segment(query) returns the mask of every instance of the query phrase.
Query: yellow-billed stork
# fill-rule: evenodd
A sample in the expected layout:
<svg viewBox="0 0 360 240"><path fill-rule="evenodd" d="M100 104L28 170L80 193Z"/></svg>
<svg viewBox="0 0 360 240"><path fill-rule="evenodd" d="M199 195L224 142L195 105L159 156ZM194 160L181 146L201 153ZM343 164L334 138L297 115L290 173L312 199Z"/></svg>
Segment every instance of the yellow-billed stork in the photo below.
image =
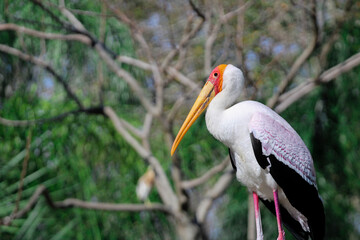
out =
<svg viewBox="0 0 360 240"><path fill-rule="evenodd" d="M278 114L263 104L253 101L245 101L235 104L244 87L244 78L241 70L231 65L222 64L216 67L211 73L176 137L171 150L171 156L190 127L206 108L208 108L205 118L208 130L213 136L228 147L232 165L236 172L237 179L253 193L257 234L257 239L263 239L260 212L258 201L259 197L264 204L276 216L279 234L278 240L286 239L282 224L291 232L296 239L306 239L310 237L314 240L323 239L325 232L325 217L323 204L319 196L316 181L316 176L312 158L310 153L303 141L293 128Z"/></svg>

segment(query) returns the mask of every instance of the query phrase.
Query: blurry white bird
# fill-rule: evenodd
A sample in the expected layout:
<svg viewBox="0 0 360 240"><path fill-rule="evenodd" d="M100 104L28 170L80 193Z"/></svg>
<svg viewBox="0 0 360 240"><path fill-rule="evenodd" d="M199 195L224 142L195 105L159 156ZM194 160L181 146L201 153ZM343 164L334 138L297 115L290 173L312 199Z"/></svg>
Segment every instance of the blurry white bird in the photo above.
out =
<svg viewBox="0 0 360 240"><path fill-rule="evenodd" d="M236 172L237 179L253 193L257 234L257 239L263 239L260 213L258 198L276 215L279 235L278 240L285 240L282 221L295 238L301 240L311 238L315 240L323 239L325 230L325 218L323 205L317 190L316 177L312 158L309 151L300 137L286 121L271 109L261 103L253 101L244 101L234 105L243 90L244 78L241 70L231 65L222 64L215 68L210 75L182 126L172 146L171 152L172 156L187 131L204 110L208 107L205 119L207 127L210 133L229 148L231 163Z"/></svg>
<svg viewBox="0 0 360 240"><path fill-rule="evenodd" d="M139 178L136 189L137 198L141 201L147 203L151 203L148 201L148 197L151 190L154 184L155 178L155 174L154 170L150 167L148 167L147 171Z"/></svg>

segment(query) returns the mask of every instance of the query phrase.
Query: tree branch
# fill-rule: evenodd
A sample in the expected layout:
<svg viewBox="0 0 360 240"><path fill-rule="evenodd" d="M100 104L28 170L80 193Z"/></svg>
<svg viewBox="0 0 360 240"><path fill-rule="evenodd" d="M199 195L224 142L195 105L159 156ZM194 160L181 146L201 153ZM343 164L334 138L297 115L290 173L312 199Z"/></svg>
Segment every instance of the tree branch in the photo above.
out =
<svg viewBox="0 0 360 240"><path fill-rule="evenodd" d="M96 44L95 47L96 51L98 52L100 56L105 62L108 66L116 75L124 80L130 87L134 93L138 98L146 110L154 115L157 115L156 109L149 99L147 99L144 89L138 84L136 80L130 73L119 67L115 61L112 58L105 50L101 44Z"/></svg>
<svg viewBox="0 0 360 240"><path fill-rule="evenodd" d="M54 14L49 8L50 7L45 6L41 1L42 0L31 0L34 4L39 6L44 11L53 19L58 23L64 28L72 32L76 31L72 25L65 21L64 21Z"/></svg>
<svg viewBox="0 0 360 240"><path fill-rule="evenodd" d="M191 89L198 89L200 92L200 89L196 83L195 83L190 79L184 75L174 67L170 66L169 65L166 69L165 67L165 71L169 76L169 77L173 78L179 82L181 84ZM152 65L141 60L126 56L119 56L115 59L122 63L125 63L142 69L147 71L151 71L152 69Z"/></svg>
<svg viewBox="0 0 360 240"><path fill-rule="evenodd" d="M295 77L297 73L303 65L305 62L311 55L314 51L318 42L320 35L318 26L317 21L316 6L316 2L312 0L312 7L311 11L309 11L312 21L314 27L314 31L312 39L309 44L304 51L300 54L291 67L290 70L285 78L280 84L278 87L279 88L277 92L273 97L269 99L267 104L271 109L275 106L278 101L280 96L285 90L289 85Z"/></svg>
<svg viewBox="0 0 360 240"><path fill-rule="evenodd" d="M211 207L214 201L220 196L221 196L226 189L234 178L234 172L232 168L229 164L225 170L224 173L211 189L206 193L204 199L200 202L196 211L196 219L198 223L203 224L206 218L207 214Z"/></svg>
<svg viewBox="0 0 360 240"><path fill-rule="evenodd" d="M25 27L10 23L6 24L0 24L0 31L9 30L15 31L19 33L24 33L31 36L39 38L55 40L76 41L82 42L84 44L90 46L91 44L91 39L88 37L84 35L80 34L69 34L65 35L61 34L49 33L39 31L31 29Z"/></svg>
<svg viewBox="0 0 360 240"><path fill-rule="evenodd" d="M226 167L230 164L229 157L227 156L221 163L215 166L209 170L201 176L197 178L191 180L183 181L181 184L182 188L186 189L193 188L202 184L209 180L212 177L216 174L222 171Z"/></svg>
<svg viewBox="0 0 360 240"><path fill-rule="evenodd" d="M76 29L82 31L82 32L86 32L89 33L87 31L83 25L71 12L66 9L64 0L60 0L60 11L72 24Z"/></svg>
<svg viewBox="0 0 360 240"><path fill-rule="evenodd" d="M149 162L152 166L156 173L155 183L157 187L159 194L166 205L170 206L175 211L179 211L179 202L171 187L167 177L162 167L157 159L153 156L152 156L151 152L144 147L134 138L133 138L125 128L117 115L111 107L105 107L104 112L110 119L112 121L115 128L118 132L134 149L141 157Z"/></svg>
<svg viewBox="0 0 360 240"><path fill-rule="evenodd" d="M150 48L145 39L139 26L133 21L122 11L120 9L116 8L109 3L108 0L102 0L106 5L114 14L117 19L122 22L126 24L129 28L134 39L139 43L141 48L144 50L145 54L149 61L153 61L153 59Z"/></svg>
<svg viewBox="0 0 360 240"><path fill-rule="evenodd" d="M18 57L24 61L28 61L34 64L42 67L53 75L58 82L62 85L66 92L69 97L76 102L80 109L83 109L84 107L81 102L79 98L75 95L66 81L58 74L56 72L50 65L39 58L24 53L17 49L10 47L6 45L0 44L0 51L4 52L11 55Z"/></svg>
<svg viewBox="0 0 360 240"><path fill-rule="evenodd" d="M153 106L150 102L145 96L144 91L132 76L126 71L118 67L113 59L116 58L116 54L107 49L104 45L100 43L93 37L89 33L77 18L69 11L68 11L64 5L60 7L61 11L71 22L75 27L70 28L74 31L82 34L72 34L72 39L80 41L80 39L85 43L90 46L95 45L95 49L99 54L100 56L110 68L118 77L122 78L126 81L147 110L155 115L157 115L159 111L158 107ZM75 100L75 96L65 82L49 65L39 59L34 63L44 67L55 75L55 76L63 85L71 97ZM26 30L22 29L27 32L26 33L44 37L63 38L65 37L59 37L62 35L51 35L44 33L27 29ZM50 10L36 0L31 0L40 6L48 12L50 12ZM68 26L69 24L65 22L58 19L58 21L64 25ZM79 106L83 108L79 100L76 100ZM16 54L21 58L21 52L17 50L20 53ZM11 25L7 28L14 28L16 27ZM159 99L161 96L161 94L157 94ZM161 105L161 101L157 101L160 105ZM153 66L149 69L153 70ZM21 30L19 27L17 30ZM24 57L27 54L23 54ZM74 39L74 35L76 36Z"/></svg>
<svg viewBox="0 0 360 240"><path fill-rule="evenodd" d="M196 6L193 2L192 0L189 0L189 3L192 9L199 17L203 19L204 22L205 20L205 15L201 12L199 8L197 7Z"/></svg>
<svg viewBox="0 0 360 240"><path fill-rule="evenodd" d="M11 120L0 117L0 124L7 126L14 127L24 127L36 125L41 124L48 122L62 121L62 120L71 115L75 115L80 113L95 114L104 114L103 111L103 107L101 106L99 107L87 108L83 109L79 109L63 113L53 117L40 119L32 120Z"/></svg>
<svg viewBox="0 0 360 240"><path fill-rule="evenodd" d="M115 59L121 63L125 63L139 68L147 71L151 71L151 66L150 64L138 59L132 58L133 57L119 55L119 56Z"/></svg>
<svg viewBox="0 0 360 240"><path fill-rule="evenodd" d="M197 22L197 24L193 28L188 31L185 31L177 47L168 53L168 54L163 61L160 68L162 70L164 70L177 55L189 42L197 33L201 28L204 22L204 19L201 18L201 21ZM188 21L190 23L192 19L192 17L190 17Z"/></svg>
<svg viewBox="0 0 360 240"><path fill-rule="evenodd" d="M219 31L222 25L245 10L246 8L252 4L252 1L250 1L236 9L220 16L219 20L218 20L207 37L205 44L204 65L204 73L205 75L210 73L212 64L212 58L211 60L212 52L212 48L215 41L217 37Z"/></svg>
<svg viewBox="0 0 360 240"><path fill-rule="evenodd" d="M296 101L305 95L309 93L319 84L325 83L329 82L337 77L341 74L347 72L360 65L360 52L359 52L341 63L323 72L322 74L315 78L311 79L295 88L283 94L279 98L279 104L275 107L275 111L279 112L279 113L283 111Z"/></svg>
<svg viewBox="0 0 360 240"><path fill-rule="evenodd" d="M39 185L27 204L22 210L0 219L0 225L10 225L13 220L23 217L26 214L34 207L39 200L42 194L45 198L47 203L50 207L55 209L74 208L79 208L95 210L106 211L125 211L129 212L152 211L160 211L169 214L174 215L171 209L162 204L158 203L144 204L117 204L113 203L93 202L84 201L79 199L70 198L60 201L54 202L46 187L42 185Z"/></svg>

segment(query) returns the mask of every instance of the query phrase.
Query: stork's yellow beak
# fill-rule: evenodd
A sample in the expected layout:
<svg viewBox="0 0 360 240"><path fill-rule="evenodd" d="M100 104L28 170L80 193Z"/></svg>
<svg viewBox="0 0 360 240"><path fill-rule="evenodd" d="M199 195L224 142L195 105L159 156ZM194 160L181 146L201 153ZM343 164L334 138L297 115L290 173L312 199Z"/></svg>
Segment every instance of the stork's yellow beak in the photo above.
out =
<svg viewBox="0 0 360 240"><path fill-rule="evenodd" d="M213 98L215 97L214 86L210 81L207 81L196 100L189 113L185 120L176 137L172 146L171 151L171 155L173 155L179 144L183 138L185 134L191 126L207 107Z"/></svg>

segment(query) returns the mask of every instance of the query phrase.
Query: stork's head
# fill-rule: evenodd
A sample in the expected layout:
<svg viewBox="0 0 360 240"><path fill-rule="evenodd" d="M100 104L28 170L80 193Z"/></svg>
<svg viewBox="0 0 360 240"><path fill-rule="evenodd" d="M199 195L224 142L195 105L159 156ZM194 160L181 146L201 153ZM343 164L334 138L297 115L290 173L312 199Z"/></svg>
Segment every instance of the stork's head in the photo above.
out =
<svg viewBox="0 0 360 240"><path fill-rule="evenodd" d="M213 69L204 86L196 100L187 117L177 135L172 147L171 152L172 156L177 147L187 131L195 121L202 113L207 107L214 97L223 90L223 85L225 69L229 66L231 68L236 68L231 65L222 64Z"/></svg>

